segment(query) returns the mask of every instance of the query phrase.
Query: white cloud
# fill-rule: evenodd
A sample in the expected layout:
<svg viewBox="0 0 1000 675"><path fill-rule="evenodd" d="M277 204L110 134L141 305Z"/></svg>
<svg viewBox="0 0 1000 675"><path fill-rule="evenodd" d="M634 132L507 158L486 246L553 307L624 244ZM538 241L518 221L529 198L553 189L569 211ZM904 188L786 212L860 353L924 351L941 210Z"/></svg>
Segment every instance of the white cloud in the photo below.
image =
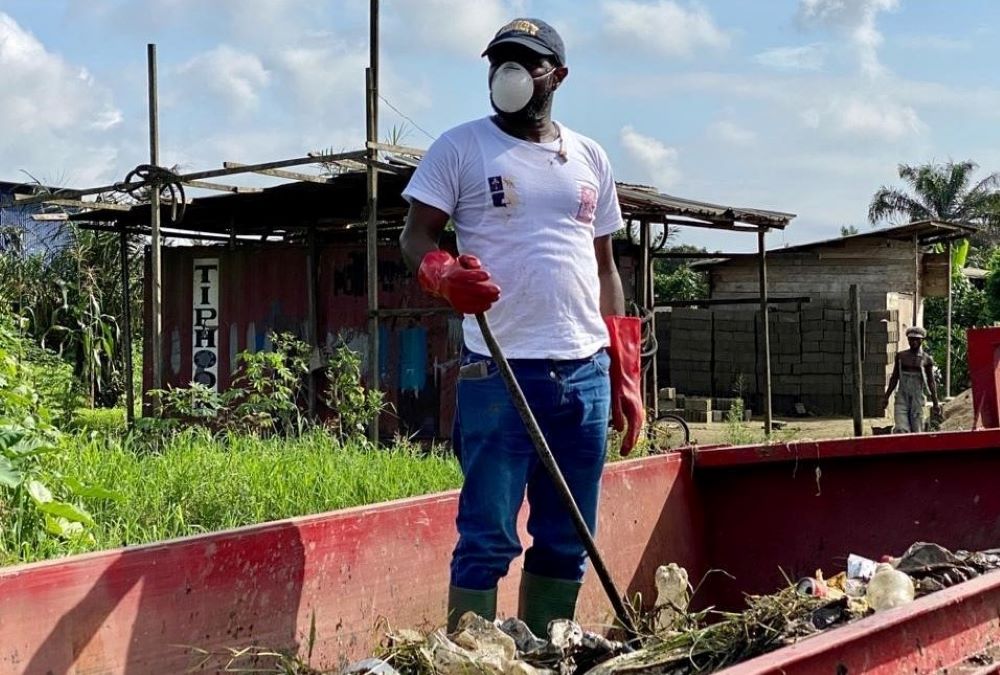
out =
<svg viewBox="0 0 1000 675"><path fill-rule="evenodd" d="M882 12L895 10L899 5L899 0L799 0L798 18L804 25L831 28L846 34L855 49L861 72L870 78L874 78L884 74L885 70L878 57L878 50L884 40L876 25L877 16Z"/></svg>
<svg viewBox="0 0 1000 675"><path fill-rule="evenodd" d="M246 112L256 107L259 99L259 91L268 85L271 75L265 68L259 57L252 53L238 50L224 44L209 51L201 53L180 66L179 74L199 88L220 95L236 112Z"/></svg>
<svg viewBox="0 0 1000 675"><path fill-rule="evenodd" d="M630 126L624 126L620 132L620 141L629 159L635 164L641 172L644 180L648 180L660 190L670 190L681 176L678 166L679 153L676 149L668 146L658 139L644 135L636 131Z"/></svg>
<svg viewBox="0 0 1000 675"><path fill-rule="evenodd" d="M670 57L690 57L700 50L723 50L730 45L730 36L718 27L707 10L698 6L686 8L671 0L660 0L649 4L630 0L609 0L602 3L602 9L606 19L605 28L610 37L624 47L631 49L638 47L659 55Z"/></svg>
<svg viewBox="0 0 1000 675"><path fill-rule="evenodd" d="M841 134L874 140L897 141L922 133L927 127L912 107L899 104L887 99L865 99L858 97L839 98L835 97L830 100L825 109L807 108L802 112L802 119L806 126L815 128L828 127Z"/></svg>
<svg viewBox="0 0 1000 675"><path fill-rule="evenodd" d="M782 47L770 49L755 55L753 60L762 65L779 70L798 71L816 71L822 69L825 56L825 48L820 42L807 45L794 47Z"/></svg>
<svg viewBox="0 0 1000 675"><path fill-rule="evenodd" d="M87 70L71 64L49 50L33 35L21 27L11 16L0 11L0 89L3 93L0 105L0 176L12 176L20 169L36 172L54 167L61 177L70 180L92 180L109 177L109 166L115 154L108 141L107 132L119 126L123 118L121 111L114 106L110 91L98 84Z"/></svg>
<svg viewBox="0 0 1000 675"><path fill-rule="evenodd" d="M750 146L756 143L757 137L754 132L730 120L721 120L715 122L709 126L708 130L710 137L727 144L744 147Z"/></svg>
<svg viewBox="0 0 1000 675"><path fill-rule="evenodd" d="M493 0L479 0L472 2L465 0L395 0L391 2L391 12L384 12L390 29L405 36L405 44L424 49L444 50L457 54L478 57L498 29L514 18L524 14L523 2L517 1ZM565 41L567 35L561 34Z"/></svg>
<svg viewBox="0 0 1000 675"><path fill-rule="evenodd" d="M360 47L353 48L345 44L332 42L322 47L297 46L284 48L275 57L276 67L302 107L310 116L319 117L330 115L338 119L349 110L363 120L364 100L364 73L368 63L367 52Z"/></svg>

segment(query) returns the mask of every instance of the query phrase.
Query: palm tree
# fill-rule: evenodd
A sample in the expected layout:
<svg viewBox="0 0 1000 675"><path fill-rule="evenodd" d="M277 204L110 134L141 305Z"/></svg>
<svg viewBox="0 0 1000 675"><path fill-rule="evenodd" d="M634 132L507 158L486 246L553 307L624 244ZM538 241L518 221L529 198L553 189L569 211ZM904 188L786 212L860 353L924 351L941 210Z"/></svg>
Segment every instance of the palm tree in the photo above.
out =
<svg viewBox="0 0 1000 675"><path fill-rule="evenodd" d="M972 175L979 167L974 161L968 160L959 162L950 161L944 164L898 165L898 176L909 186L909 191L883 186L876 191L870 203L868 217L873 226L881 221L903 219L909 222L923 220L970 223L981 227L982 244L1000 238L1000 172L992 173L972 185Z"/></svg>

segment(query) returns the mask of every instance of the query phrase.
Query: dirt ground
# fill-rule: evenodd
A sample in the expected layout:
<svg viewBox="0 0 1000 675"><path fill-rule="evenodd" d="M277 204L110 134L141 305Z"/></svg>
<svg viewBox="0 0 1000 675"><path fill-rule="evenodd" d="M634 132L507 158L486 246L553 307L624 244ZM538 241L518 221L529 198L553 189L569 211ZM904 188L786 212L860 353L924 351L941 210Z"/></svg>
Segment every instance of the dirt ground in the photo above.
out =
<svg viewBox="0 0 1000 675"><path fill-rule="evenodd" d="M853 436L853 420L847 417L828 418L810 417L779 417L774 420L782 426L772 433L772 440L780 441L846 438ZM757 418L740 426L724 422L708 424L689 423L692 441L700 445L723 443L730 444L746 444L764 441L763 420ZM972 417L971 391L967 390L943 404L944 419L940 428L945 431L971 429ZM881 418L866 418L864 424L864 436L873 435L873 428L891 427L893 420L889 416ZM931 418L929 409L926 418Z"/></svg>
<svg viewBox="0 0 1000 675"><path fill-rule="evenodd" d="M776 417L775 422L780 424L782 428L774 430L771 439L777 441L831 439L849 437L853 436L853 422L851 418L783 417ZM702 445L725 443L745 444L764 441L763 419L756 419L746 423L738 429L727 423L698 424L690 423L692 441ZM872 427L890 426L893 420L886 418L865 420L864 431L865 435L872 435Z"/></svg>

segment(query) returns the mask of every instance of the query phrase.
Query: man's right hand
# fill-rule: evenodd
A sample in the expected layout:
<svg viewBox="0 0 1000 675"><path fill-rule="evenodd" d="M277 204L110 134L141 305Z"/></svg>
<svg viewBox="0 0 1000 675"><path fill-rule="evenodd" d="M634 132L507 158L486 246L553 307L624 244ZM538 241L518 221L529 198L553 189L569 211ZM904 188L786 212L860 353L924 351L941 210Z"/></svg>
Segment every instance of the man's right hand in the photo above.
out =
<svg viewBox="0 0 1000 675"><path fill-rule="evenodd" d="M500 297L500 288L490 281L490 274L483 268L479 259L471 255L461 255L457 259L445 251L438 249L427 253L422 260L418 273L418 279L421 286L426 292L445 299L457 311L464 314L477 314L487 311Z"/></svg>

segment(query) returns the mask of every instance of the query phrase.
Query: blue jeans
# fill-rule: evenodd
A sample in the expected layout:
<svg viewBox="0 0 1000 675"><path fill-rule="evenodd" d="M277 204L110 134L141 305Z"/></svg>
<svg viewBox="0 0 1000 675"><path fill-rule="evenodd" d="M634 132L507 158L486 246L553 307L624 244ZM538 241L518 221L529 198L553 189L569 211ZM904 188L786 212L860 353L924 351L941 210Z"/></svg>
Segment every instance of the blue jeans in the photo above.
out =
<svg viewBox="0 0 1000 675"><path fill-rule="evenodd" d="M524 569L536 575L576 581L582 580L587 555L566 509L538 456L495 363L488 357L466 352L462 359L463 368L459 376L453 441L464 475L457 520L459 539L451 561L451 585L479 591L494 588L522 549L515 526L526 489L530 510L527 528L534 541L525 554ZM595 532L600 482L605 459L610 402L609 357L604 349L591 357L577 360L515 359L509 362L558 464L591 532Z"/></svg>

